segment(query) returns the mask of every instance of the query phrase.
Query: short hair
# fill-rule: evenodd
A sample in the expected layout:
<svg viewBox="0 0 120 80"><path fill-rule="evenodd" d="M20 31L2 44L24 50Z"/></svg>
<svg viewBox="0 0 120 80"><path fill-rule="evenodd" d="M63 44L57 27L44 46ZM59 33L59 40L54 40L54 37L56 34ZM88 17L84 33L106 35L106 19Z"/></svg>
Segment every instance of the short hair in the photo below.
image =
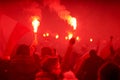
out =
<svg viewBox="0 0 120 80"><path fill-rule="evenodd" d="M52 54L52 49L49 47L43 47L41 50L41 54L42 58L44 56L51 56Z"/></svg>
<svg viewBox="0 0 120 80"><path fill-rule="evenodd" d="M30 50L29 46L25 44L22 44L18 46L16 53L16 55L30 55Z"/></svg>
<svg viewBox="0 0 120 80"><path fill-rule="evenodd" d="M91 49L89 53L90 56L96 56L97 54L96 50L92 49Z"/></svg>

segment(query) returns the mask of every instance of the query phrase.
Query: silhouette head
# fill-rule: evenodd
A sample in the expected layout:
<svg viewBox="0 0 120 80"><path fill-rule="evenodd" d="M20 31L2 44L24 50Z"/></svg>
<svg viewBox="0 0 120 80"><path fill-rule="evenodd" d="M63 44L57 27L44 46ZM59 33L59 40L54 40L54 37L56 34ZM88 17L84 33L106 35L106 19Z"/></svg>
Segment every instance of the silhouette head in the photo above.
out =
<svg viewBox="0 0 120 80"><path fill-rule="evenodd" d="M69 43L72 45L74 45L76 40L74 37L70 39Z"/></svg>
<svg viewBox="0 0 120 80"><path fill-rule="evenodd" d="M29 46L25 44L22 44L18 46L16 53L18 55L30 55L30 50Z"/></svg>
<svg viewBox="0 0 120 80"><path fill-rule="evenodd" d="M92 57L96 56L97 54L96 50L92 49L91 51L90 49L89 55Z"/></svg>

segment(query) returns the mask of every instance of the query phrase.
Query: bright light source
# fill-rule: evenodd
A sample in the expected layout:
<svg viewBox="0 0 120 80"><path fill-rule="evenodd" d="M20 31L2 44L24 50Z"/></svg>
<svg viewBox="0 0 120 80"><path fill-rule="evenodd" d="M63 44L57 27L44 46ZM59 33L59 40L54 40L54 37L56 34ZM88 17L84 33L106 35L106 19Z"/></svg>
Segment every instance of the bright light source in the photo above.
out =
<svg viewBox="0 0 120 80"><path fill-rule="evenodd" d="M46 37L46 34L44 32L43 37Z"/></svg>
<svg viewBox="0 0 120 80"><path fill-rule="evenodd" d="M49 36L49 33L46 33L46 36Z"/></svg>
<svg viewBox="0 0 120 80"><path fill-rule="evenodd" d="M75 17L69 16L67 17L68 23L69 24L73 27L73 30L76 30L77 26L77 21Z"/></svg>
<svg viewBox="0 0 120 80"><path fill-rule="evenodd" d="M90 38L90 42L93 42L93 38Z"/></svg>
<svg viewBox="0 0 120 80"><path fill-rule="evenodd" d="M68 40L68 37L66 35L65 40Z"/></svg>
<svg viewBox="0 0 120 80"><path fill-rule="evenodd" d="M76 18L73 17L71 20L71 25L72 25L74 30L76 30L77 25Z"/></svg>
<svg viewBox="0 0 120 80"><path fill-rule="evenodd" d="M59 37L58 33L55 37L57 40Z"/></svg>
<svg viewBox="0 0 120 80"><path fill-rule="evenodd" d="M71 33L68 34L68 39L70 40L73 36L73 34Z"/></svg>
<svg viewBox="0 0 120 80"><path fill-rule="evenodd" d="M80 39L79 35L78 37L77 35L76 40L78 40L79 42Z"/></svg>
<svg viewBox="0 0 120 80"><path fill-rule="evenodd" d="M32 25L34 30L33 29L34 33L37 33L38 28L40 24L39 19L38 21L38 17L33 17Z"/></svg>

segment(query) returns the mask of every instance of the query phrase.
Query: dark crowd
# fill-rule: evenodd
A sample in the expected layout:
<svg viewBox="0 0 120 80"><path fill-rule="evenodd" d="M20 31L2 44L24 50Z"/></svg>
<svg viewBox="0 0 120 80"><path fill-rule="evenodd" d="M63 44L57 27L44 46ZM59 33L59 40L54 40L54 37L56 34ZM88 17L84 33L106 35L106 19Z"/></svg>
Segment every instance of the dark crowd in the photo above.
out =
<svg viewBox="0 0 120 80"><path fill-rule="evenodd" d="M40 52L36 52L36 47L33 45L29 46L25 44L21 44L16 48L15 53L10 56L10 59L0 59L0 80L120 80L120 47L116 49L115 50L112 44L112 38L110 38L109 46L108 47L109 51L109 55L106 57L105 57L98 55L99 46L95 49L90 49L87 54L84 51L80 53L84 53L82 55L75 51L74 46L76 42L76 40L75 38L71 38L69 41L68 46L65 53L64 52L64 56L61 56L58 52L57 54L57 49L50 47L46 46L41 48L41 50ZM107 53L103 51L104 56ZM58 43L57 45L59 45Z"/></svg>

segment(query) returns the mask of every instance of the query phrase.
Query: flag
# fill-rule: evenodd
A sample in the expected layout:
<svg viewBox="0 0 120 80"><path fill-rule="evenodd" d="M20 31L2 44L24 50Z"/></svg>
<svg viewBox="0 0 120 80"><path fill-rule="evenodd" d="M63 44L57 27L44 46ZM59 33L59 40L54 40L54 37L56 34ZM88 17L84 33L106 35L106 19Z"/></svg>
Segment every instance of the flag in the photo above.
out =
<svg viewBox="0 0 120 80"><path fill-rule="evenodd" d="M13 53L12 52L17 44L24 34L25 34L30 31L28 27L24 26L13 19L5 15L0 15L0 53L1 51L0 55L3 56L9 56Z"/></svg>

